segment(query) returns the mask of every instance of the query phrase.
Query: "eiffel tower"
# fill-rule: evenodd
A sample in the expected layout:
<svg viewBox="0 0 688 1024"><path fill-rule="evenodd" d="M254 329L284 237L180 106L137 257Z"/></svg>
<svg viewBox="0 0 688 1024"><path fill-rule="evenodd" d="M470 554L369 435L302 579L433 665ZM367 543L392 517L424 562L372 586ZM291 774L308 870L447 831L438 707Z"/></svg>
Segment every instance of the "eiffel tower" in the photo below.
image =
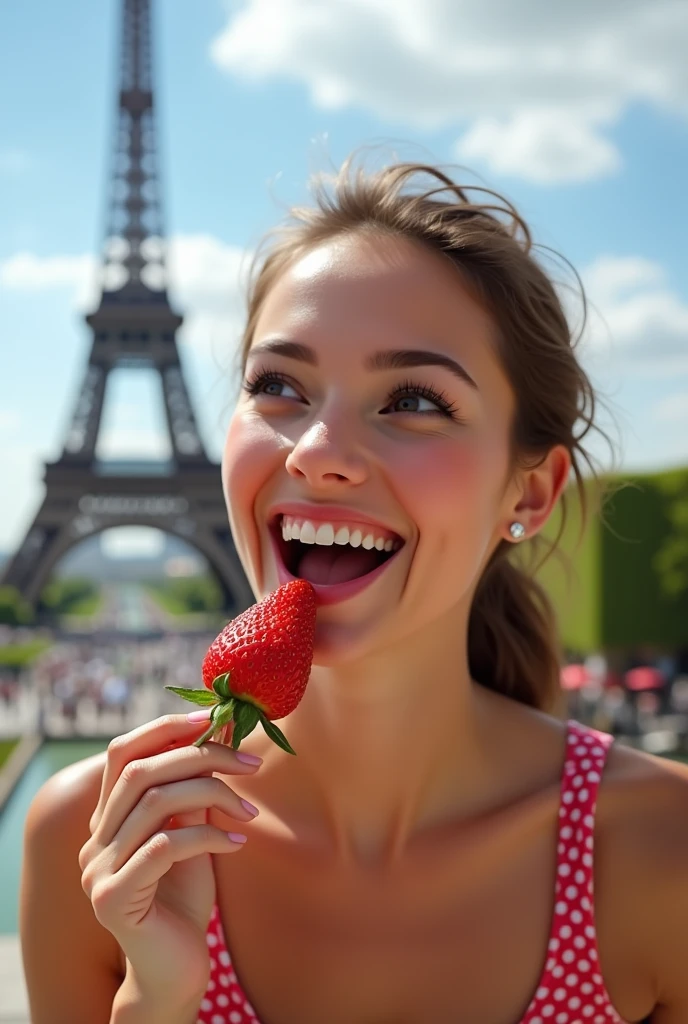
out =
<svg viewBox="0 0 688 1024"><path fill-rule="evenodd" d="M117 114L106 233L100 269L100 300L97 310L84 318L93 333L88 363L60 457L44 464L45 497L17 552L7 565L1 582L14 586L34 605L55 563L75 544L106 529L123 525L150 526L185 539L207 558L221 586L226 607L241 611L254 600L234 549L222 490L220 466L208 458L199 432L182 371L176 337L183 318L172 310L167 293L164 234L157 161L151 50L151 0L122 0L122 35ZM172 454L168 462L107 463L95 457L107 382L110 371L120 367L154 369L159 375Z"/></svg>

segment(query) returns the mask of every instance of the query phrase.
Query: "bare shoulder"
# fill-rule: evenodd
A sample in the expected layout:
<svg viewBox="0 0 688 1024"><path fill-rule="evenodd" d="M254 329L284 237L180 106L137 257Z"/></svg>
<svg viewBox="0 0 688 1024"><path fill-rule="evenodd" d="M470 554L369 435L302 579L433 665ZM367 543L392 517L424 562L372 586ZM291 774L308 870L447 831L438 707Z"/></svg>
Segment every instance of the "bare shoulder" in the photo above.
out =
<svg viewBox="0 0 688 1024"><path fill-rule="evenodd" d="M658 1005L652 1019L660 1024L673 1024L688 1020L688 976L684 968L688 958L688 765L657 757L615 743L610 750L598 799L595 857L596 901L602 950L624 947L628 957L637 969L637 984L652 992Z"/></svg>
<svg viewBox="0 0 688 1024"><path fill-rule="evenodd" d="M20 898L20 938L33 1024L51 1021L93 1022L108 1021L114 995L122 981L122 955L114 937L97 922L89 900L82 888L78 853L91 834L89 824L99 796L106 755L101 753L59 771L43 784L31 803L25 823Z"/></svg>

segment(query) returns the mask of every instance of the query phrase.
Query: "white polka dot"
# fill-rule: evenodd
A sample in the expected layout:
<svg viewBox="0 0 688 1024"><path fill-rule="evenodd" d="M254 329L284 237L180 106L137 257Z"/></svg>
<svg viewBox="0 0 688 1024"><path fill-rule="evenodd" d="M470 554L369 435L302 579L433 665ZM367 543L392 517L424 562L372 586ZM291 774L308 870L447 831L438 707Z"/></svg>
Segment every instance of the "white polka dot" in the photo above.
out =
<svg viewBox="0 0 688 1024"><path fill-rule="evenodd" d="M589 961L582 959L577 962L577 969L583 973L588 972L591 968Z"/></svg>
<svg viewBox="0 0 688 1024"><path fill-rule="evenodd" d="M592 783L596 783L600 781L601 777L598 772L592 770L588 772L586 777L588 781Z"/></svg>
<svg viewBox="0 0 688 1024"><path fill-rule="evenodd" d="M560 901L555 904L555 914L563 914L567 913L568 909L568 905L562 901Z"/></svg>
<svg viewBox="0 0 688 1024"><path fill-rule="evenodd" d="M243 1007L244 1011L250 1016L255 1017L255 1012L253 1008L250 1003L246 1000Z"/></svg>
<svg viewBox="0 0 688 1024"><path fill-rule="evenodd" d="M562 796L562 800L564 804L568 804L572 802L574 798L574 794L570 791L566 791Z"/></svg>
<svg viewBox="0 0 688 1024"><path fill-rule="evenodd" d="M553 998L558 1001L562 1001L566 997L567 993L565 988L560 987L555 990L553 994Z"/></svg>
<svg viewBox="0 0 688 1024"><path fill-rule="evenodd" d="M549 1017L553 1015L555 1011L554 1010L554 1005L548 1004L543 1007L542 1012L542 1017Z"/></svg>
<svg viewBox="0 0 688 1024"><path fill-rule="evenodd" d="M213 1009L213 1005L211 1001L207 998L203 998L201 1002L200 1007L202 1010L207 1011Z"/></svg>
<svg viewBox="0 0 688 1024"><path fill-rule="evenodd" d="M586 802L589 796L589 792L587 788L581 788L578 793L578 799L582 802Z"/></svg>
<svg viewBox="0 0 688 1024"><path fill-rule="evenodd" d="M566 863L562 863L558 868L558 873L563 876L568 876L571 872L571 866Z"/></svg>
<svg viewBox="0 0 688 1024"><path fill-rule="evenodd" d="M230 1024L241 1024L242 1018L241 1014L236 1011L232 1011L229 1016Z"/></svg>
<svg viewBox="0 0 688 1024"><path fill-rule="evenodd" d="M565 894L568 899L573 900L578 896L578 888L573 885L568 885L565 891Z"/></svg>
<svg viewBox="0 0 688 1024"><path fill-rule="evenodd" d="M220 985L224 987L228 987L230 983L229 975L220 972L218 978Z"/></svg>
<svg viewBox="0 0 688 1024"><path fill-rule="evenodd" d="M593 985L588 982L584 982L581 986L581 993L587 995L593 992Z"/></svg>
<svg viewBox="0 0 688 1024"><path fill-rule="evenodd" d="M243 998L241 994L235 991L234 990L231 994L231 999L232 997L233 1001L237 1003L241 1003Z"/></svg>
<svg viewBox="0 0 688 1024"><path fill-rule="evenodd" d="M229 966L231 962L228 952L225 950L221 950L218 955L219 962L224 966L227 967Z"/></svg>
<svg viewBox="0 0 688 1024"><path fill-rule="evenodd" d="M568 964L572 963L575 959L575 953L571 950L565 950L561 957L563 961Z"/></svg>
<svg viewBox="0 0 688 1024"><path fill-rule="evenodd" d="M570 860L577 860L580 854L577 847L571 847L568 851L568 856Z"/></svg>
<svg viewBox="0 0 688 1024"><path fill-rule="evenodd" d="M564 975L564 969L558 964L552 971L552 976L558 979Z"/></svg>
<svg viewBox="0 0 688 1024"><path fill-rule="evenodd" d="M580 819L581 815L581 810L578 808L573 808L570 813L570 817L571 821L576 822Z"/></svg>
<svg viewBox="0 0 688 1024"><path fill-rule="evenodd" d="M211 1024L225 1024L225 1020L223 1016L218 1014L214 1014L211 1018Z"/></svg>
<svg viewBox="0 0 688 1024"><path fill-rule="evenodd" d="M568 986L572 988L576 986L578 982L578 977L575 973L571 973L567 975L565 981ZM576 1007L572 1005L574 1000L570 1000L568 1004L570 1008L575 1009Z"/></svg>
<svg viewBox="0 0 688 1024"><path fill-rule="evenodd" d="M582 861L586 866L591 867L593 863L593 859L591 854L587 852L583 854Z"/></svg>
<svg viewBox="0 0 688 1024"><path fill-rule="evenodd" d="M573 910L571 913L571 919L574 924L581 924L583 920L583 914L578 910Z"/></svg>
<svg viewBox="0 0 688 1024"><path fill-rule="evenodd" d="M559 939L553 937L548 944L548 950L552 952L556 952L559 948L560 944Z"/></svg>
<svg viewBox="0 0 688 1024"><path fill-rule="evenodd" d="M575 1011L579 1008L581 1004L581 1000L578 996L574 996L569 1000L568 1005L570 1009Z"/></svg>
<svg viewBox="0 0 688 1024"><path fill-rule="evenodd" d="M546 987L541 987L537 989L536 998L542 1000L547 997L549 993L549 989Z"/></svg>
<svg viewBox="0 0 688 1024"><path fill-rule="evenodd" d="M561 837L566 840L570 839L573 833L572 827L568 826L564 826L560 831Z"/></svg>
<svg viewBox="0 0 688 1024"><path fill-rule="evenodd" d="M583 770L586 770L590 768L592 764L591 760L588 758L586 758L581 761L580 766Z"/></svg>
<svg viewBox="0 0 688 1024"><path fill-rule="evenodd" d="M577 775L573 778L572 783L573 787L578 788L582 786L584 781L583 776Z"/></svg>
<svg viewBox="0 0 688 1024"><path fill-rule="evenodd" d="M569 1020L569 1015L565 1012L561 1012L555 1017L556 1024L568 1024Z"/></svg>
<svg viewBox="0 0 688 1024"><path fill-rule="evenodd" d="M206 936L207 945L210 947L214 947L218 943L218 939L216 935L210 932L208 932Z"/></svg>
<svg viewBox="0 0 688 1024"><path fill-rule="evenodd" d="M586 948L587 944L586 940L581 936L576 936L573 941L574 946L578 949L582 949Z"/></svg>

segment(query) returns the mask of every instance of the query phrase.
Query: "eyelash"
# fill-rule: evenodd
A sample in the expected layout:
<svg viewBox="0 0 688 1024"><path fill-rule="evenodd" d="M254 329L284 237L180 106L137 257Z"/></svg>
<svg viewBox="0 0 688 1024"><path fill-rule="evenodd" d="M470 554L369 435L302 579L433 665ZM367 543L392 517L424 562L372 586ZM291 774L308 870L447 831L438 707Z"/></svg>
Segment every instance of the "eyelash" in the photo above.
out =
<svg viewBox="0 0 688 1024"><path fill-rule="evenodd" d="M409 394L429 400L437 405L439 414L456 421L461 422L456 405L451 402L445 394L428 385L406 380L391 391L387 397L386 404L390 405ZM261 393L262 387L273 382L286 384L291 387L295 387L288 376L277 371L258 369L242 383L242 388L249 396L255 396ZM416 415L429 415L421 412Z"/></svg>

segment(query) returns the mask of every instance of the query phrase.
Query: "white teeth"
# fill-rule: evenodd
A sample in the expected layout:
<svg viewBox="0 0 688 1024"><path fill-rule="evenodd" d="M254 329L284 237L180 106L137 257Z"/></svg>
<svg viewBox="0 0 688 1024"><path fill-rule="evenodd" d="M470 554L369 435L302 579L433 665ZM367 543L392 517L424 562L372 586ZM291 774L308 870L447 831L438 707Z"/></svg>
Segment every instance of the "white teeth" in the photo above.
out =
<svg viewBox="0 0 688 1024"><path fill-rule="evenodd" d="M325 522L317 523L307 520L301 521L286 515L282 519L281 526L282 536L285 541L298 540L302 543L329 546L334 544L342 546L349 545L354 548L361 546L367 550L375 549L379 551L391 552L397 550L403 545L399 539L377 536L372 532L364 534L360 528L351 528L345 525L338 526Z"/></svg>
<svg viewBox="0 0 688 1024"><path fill-rule="evenodd" d="M301 543L310 544L314 544L316 541L316 533L314 525L309 521L305 521L301 527L299 540L300 539Z"/></svg>
<svg viewBox="0 0 688 1024"><path fill-rule="evenodd" d="M332 525L328 523L324 523L319 526L315 536L315 543L318 545L329 546L334 543L334 530Z"/></svg>

